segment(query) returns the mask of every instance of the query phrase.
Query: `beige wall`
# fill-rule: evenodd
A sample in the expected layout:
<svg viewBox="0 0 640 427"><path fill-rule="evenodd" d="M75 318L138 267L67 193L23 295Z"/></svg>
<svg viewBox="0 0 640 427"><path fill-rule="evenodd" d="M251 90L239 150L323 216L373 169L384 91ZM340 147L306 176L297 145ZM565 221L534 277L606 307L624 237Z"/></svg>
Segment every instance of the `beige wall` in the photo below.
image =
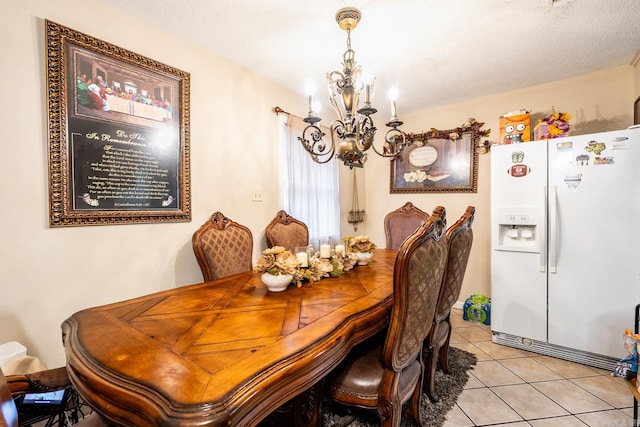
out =
<svg viewBox="0 0 640 427"><path fill-rule="evenodd" d="M551 111L552 105L559 111L567 111L575 117L571 120L573 135L626 128L633 123L633 104L634 70L629 65L565 80L500 94L401 117L405 123L403 127L406 132L416 132L426 131L433 127L439 129L449 129L463 124L470 118L477 119L493 131L489 139L497 141L499 136L499 116L504 113L523 108L529 109L534 119ZM452 224L464 211L469 204L476 207L474 227L474 242L461 294L462 301L470 294L479 293L490 296L490 168L491 154L479 155L477 193L449 193L389 194L390 170L387 160L372 156L364 169L366 180L366 210L369 218L365 232L378 244L385 245L383 219L386 213L399 207L408 201L430 213L436 205L446 206L448 223Z"/></svg>
<svg viewBox="0 0 640 427"><path fill-rule="evenodd" d="M3 125L3 153L0 157L2 213L2 244L0 248L0 343L18 340L51 368L65 364L59 326L68 316L81 309L150 293L158 290L203 281L191 248L191 235L216 209L253 230L256 255L264 243L264 228L279 209L276 118L271 109L277 105L300 114L306 111L304 98L220 60L195 47L181 42L157 28L151 27L93 1L81 0L26 0L19 2L3 2L0 47L5 61L0 73L3 91L0 113ZM191 73L191 150L193 221L185 223L63 228L48 228L46 76L44 18ZM250 201L253 187L261 188L264 201L259 203Z"/></svg>
<svg viewBox="0 0 640 427"><path fill-rule="evenodd" d="M306 99L212 56L163 32L91 0L27 0L4 3L0 44L5 62L0 74L4 89L0 111L4 126L3 154L0 158L3 243L0 247L0 343L17 339L28 347L30 354L40 357L50 368L65 364L60 335L60 323L79 310L203 280L191 249L191 234L217 209L254 231L254 259L264 246L264 229L279 207L276 123L272 109L276 105L302 116L306 111ZM193 220L187 223L61 228L48 228L47 128L44 18L191 73L191 152ZM619 128L631 124L634 80L632 67L623 67L591 75L404 116L406 131L421 131L431 127L444 128L460 125L470 117L483 121L497 133L499 114L523 107L546 113L552 105L577 115L576 124L616 124ZM460 215L468 203L477 206L476 239L463 293L489 293L489 155L480 156L478 194L389 195L389 161L372 156L365 169L359 171L361 206L366 208L370 219L358 231L370 234L377 243L384 245L382 217L408 200L430 212L438 203L447 207L450 221ZM345 219L351 206L351 171L342 167L343 234L354 234ZM251 202L251 188L260 188L264 202Z"/></svg>

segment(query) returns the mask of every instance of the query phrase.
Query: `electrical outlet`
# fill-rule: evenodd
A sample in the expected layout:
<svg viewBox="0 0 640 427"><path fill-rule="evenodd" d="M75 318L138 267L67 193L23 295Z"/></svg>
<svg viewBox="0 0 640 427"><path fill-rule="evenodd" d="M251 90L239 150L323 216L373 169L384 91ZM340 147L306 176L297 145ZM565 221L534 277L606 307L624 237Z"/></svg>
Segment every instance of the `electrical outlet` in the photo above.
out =
<svg viewBox="0 0 640 427"><path fill-rule="evenodd" d="M253 189L252 190L252 201L257 202L261 202L262 200L262 194L260 189L256 188L255 188Z"/></svg>

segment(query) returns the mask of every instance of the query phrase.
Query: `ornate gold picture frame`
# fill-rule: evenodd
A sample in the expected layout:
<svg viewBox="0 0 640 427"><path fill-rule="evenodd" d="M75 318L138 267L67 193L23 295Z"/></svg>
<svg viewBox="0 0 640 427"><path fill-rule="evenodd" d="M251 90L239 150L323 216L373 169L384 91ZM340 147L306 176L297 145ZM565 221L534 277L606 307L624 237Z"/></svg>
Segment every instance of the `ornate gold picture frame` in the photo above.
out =
<svg viewBox="0 0 640 427"><path fill-rule="evenodd" d="M190 74L47 20L46 21L48 114L49 139L49 214L51 227L135 223L182 222L191 220L189 126Z"/></svg>
<svg viewBox="0 0 640 427"><path fill-rule="evenodd" d="M463 128L444 130L433 129L429 132L411 135L411 144L399 156L391 161L390 186L390 193L468 192L477 193L477 174L478 154L476 149L480 136L477 127L468 126Z"/></svg>

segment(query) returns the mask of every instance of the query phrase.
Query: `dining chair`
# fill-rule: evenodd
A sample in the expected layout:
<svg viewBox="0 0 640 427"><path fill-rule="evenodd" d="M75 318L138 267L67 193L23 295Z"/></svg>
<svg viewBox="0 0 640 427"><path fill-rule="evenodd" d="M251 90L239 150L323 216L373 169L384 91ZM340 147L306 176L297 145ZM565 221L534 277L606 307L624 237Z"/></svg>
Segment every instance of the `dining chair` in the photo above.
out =
<svg viewBox="0 0 640 427"><path fill-rule="evenodd" d="M377 409L382 426L399 426L402 418L402 404L411 400L409 407L411 420L418 426L422 425L420 412L424 366L422 355L423 343L431 328L438 295L445 269L447 250L444 234L446 230L445 209L439 205L425 223L403 242L397 254L394 266L393 287L393 300L387 332L379 334L355 347L342 363L328 375L325 381L325 392L328 397L343 404L364 408Z"/></svg>
<svg viewBox="0 0 640 427"><path fill-rule="evenodd" d="M426 363L423 390L432 402L436 402L438 398L435 388L435 375L438 363L445 374L449 374L448 361L449 344L452 329L450 316L452 307L458 301L473 241L472 225L474 220L475 207L469 205L459 220L449 227L446 233L446 242L448 250L446 271L438 298L435 314L431 331L425 343Z"/></svg>
<svg viewBox="0 0 640 427"><path fill-rule="evenodd" d="M216 212L192 235L192 244L195 255L204 277L204 282L251 270L252 266L253 237L251 231L246 227L226 217L220 212Z"/></svg>
<svg viewBox="0 0 640 427"><path fill-rule="evenodd" d="M18 414L17 409L9 388L5 376L0 368L0 427L18 427Z"/></svg>
<svg viewBox="0 0 640 427"><path fill-rule="evenodd" d="M292 251L295 247L306 247L309 243L309 235L308 228L305 223L291 216L285 210L280 210L273 219L267 226L265 230L265 235L268 247L281 246Z"/></svg>
<svg viewBox="0 0 640 427"><path fill-rule="evenodd" d="M23 375L11 375L5 376L0 368L0 427L25 427L33 425L45 425L50 426L58 422L59 425L68 425L67 420L74 420L73 425L79 427L106 427L110 424L96 412L92 412L84 416L80 410L76 392L73 390L65 367L61 367ZM75 401L69 395L65 400L65 406L60 413L56 412L46 413L43 409L39 409L32 413L28 413L23 410L19 412L15 399L20 399L22 395L33 393L39 393L59 390L66 389L75 393ZM72 404L77 406L71 407Z"/></svg>
<svg viewBox="0 0 640 427"><path fill-rule="evenodd" d="M384 227L386 239L386 247L389 249L397 250L405 239L409 236L414 233L416 229L426 222L429 214L416 207L410 202L406 202L403 206L387 214L384 219Z"/></svg>

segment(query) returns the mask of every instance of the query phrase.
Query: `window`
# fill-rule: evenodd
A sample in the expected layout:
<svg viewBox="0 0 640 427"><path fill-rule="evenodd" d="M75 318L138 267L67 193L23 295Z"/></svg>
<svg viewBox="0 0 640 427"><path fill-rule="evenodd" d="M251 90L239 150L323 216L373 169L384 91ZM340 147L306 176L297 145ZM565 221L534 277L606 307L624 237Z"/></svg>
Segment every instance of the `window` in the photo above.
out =
<svg viewBox="0 0 640 427"><path fill-rule="evenodd" d="M281 171L280 175L281 183L281 207L290 215L304 222L309 230L310 241L323 237L330 237L340 239L339 161L332 160L323 164L315 163L296 137L301 135L306 124L300 118L290 115L278 114L281 143ZM324 133L330 135L329 129L323 128Z"/></svg>

